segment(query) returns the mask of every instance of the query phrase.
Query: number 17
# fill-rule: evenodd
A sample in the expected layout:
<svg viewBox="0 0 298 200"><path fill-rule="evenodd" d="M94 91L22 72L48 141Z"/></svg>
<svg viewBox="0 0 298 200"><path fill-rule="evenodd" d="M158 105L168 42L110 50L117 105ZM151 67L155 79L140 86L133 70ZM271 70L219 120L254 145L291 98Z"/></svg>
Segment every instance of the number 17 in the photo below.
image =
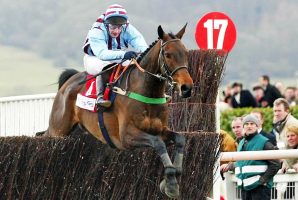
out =
<svg viewBox="0 0 298 200"><path fill-rule="evenodd" d="M220 29L217 41L217 48L215 49L222 49L223 47L224 38L227 26L228 26L228 20L224 19L208 19L204 24L204 28L207 28L207 48L210 49L214 49L213 40L213 30L216 29Z"/></svg>

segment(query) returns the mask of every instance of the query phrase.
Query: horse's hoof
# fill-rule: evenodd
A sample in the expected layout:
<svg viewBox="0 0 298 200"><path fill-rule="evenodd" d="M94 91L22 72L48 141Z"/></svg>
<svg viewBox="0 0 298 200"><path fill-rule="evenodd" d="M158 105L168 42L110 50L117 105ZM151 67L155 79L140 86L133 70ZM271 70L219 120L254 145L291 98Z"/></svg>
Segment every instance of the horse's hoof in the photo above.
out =
<svg viewBox="0 0 298 200"><path fill-rule="evenodd" d="M165 192L166 183L164 178L160 184L160 190L163 194L167 194Z"/></svg>
<svg viewBox="0 0 298 200"><path fill-rule="evenodd" d="M174 188L169 189L167 186L165 189L165 193L168 197L176 199L174 198L178 198L179 194L179 187L177 186L178 187L174 189Z"/></svg>
<svg viewBox="0 0 298 200"><path fill-rule="evenodd" d="M169 197L174 199L178 197L179 195L179 186L177 185L178 186L173 186L169 188L170 187L166 187L166 182L164 178L160 184L160 188L161 192Z"/></svg>

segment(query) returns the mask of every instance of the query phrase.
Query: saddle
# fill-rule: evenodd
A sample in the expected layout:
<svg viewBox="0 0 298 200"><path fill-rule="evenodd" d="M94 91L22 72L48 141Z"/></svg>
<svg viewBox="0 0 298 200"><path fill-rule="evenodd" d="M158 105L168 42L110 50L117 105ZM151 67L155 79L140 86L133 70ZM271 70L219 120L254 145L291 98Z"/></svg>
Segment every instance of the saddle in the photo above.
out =
<svg viewBox="0 0 298 200"><path fill-rule="evenodd" d="M95 105L97 96L96 79L93 75L89 74L86 73L88 72L84 72L88 75L86 75L86 79L85 90L81 93L78 94L76 104L79 107L93 112L97 112L96 106ZM104 98L105 100L109 100L113 103L115 99L116 94L112 91L112 87L118 79L120 75L123 71L124 70L123 66L119 65L107 71L108 68L115 64L116 63L111 64L104 67L103 71L107 70L105 73L102 74L102 78L104 85L108 85L105 87L104 94Z"/></svg>

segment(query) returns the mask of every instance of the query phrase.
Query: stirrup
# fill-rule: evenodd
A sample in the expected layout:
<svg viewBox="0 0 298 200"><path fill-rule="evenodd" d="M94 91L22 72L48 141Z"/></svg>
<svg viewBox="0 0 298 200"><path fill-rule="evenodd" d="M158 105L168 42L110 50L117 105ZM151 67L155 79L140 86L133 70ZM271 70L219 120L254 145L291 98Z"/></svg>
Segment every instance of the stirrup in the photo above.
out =
<svg viewBox="0 0 298 200"><path fill-rule="evenodd" d="M99 95L96 101L96 106L99 107L99 106L108 108L109 107L111 106L111 101L107 100L105 100L103 99L103 95Z"/></svg>

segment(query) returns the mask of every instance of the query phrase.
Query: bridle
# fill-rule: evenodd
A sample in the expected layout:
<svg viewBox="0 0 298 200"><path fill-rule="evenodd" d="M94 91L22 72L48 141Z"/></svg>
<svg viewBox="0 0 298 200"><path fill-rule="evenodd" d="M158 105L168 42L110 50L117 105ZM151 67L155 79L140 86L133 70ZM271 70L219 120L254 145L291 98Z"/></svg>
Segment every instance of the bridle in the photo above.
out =
<svg viewBox="0 0 298 200"><path fill-rule="evenodd" d="M187 66L179 66L177 67L172 71L171 72L166 62L165 63L164 50L163 48L168 44L171 42L177 42L181 40L177 38L176 39L172 39L163 43L161 39L161 45L158 60L158 65L159 65L161 70L161 74L157 74L150 72L146 70L140 66L136 59L132 59L131 63L127 66L130 66L130 64L135 64L135 65L140 71L158 79L161 81L168 81L168 84L173 88L176 83L173 80L172 76L178 72L180 70L184 69L188 69ZM129 76L131 71L129 69L128 78ZM123 75L125 70L122 72L121 76ZM126 86L128 84L127 82Z"/></svg>
<svg viewBox="0 0 298 200"><path fill-rule="evenodd" d="M159 55L158 62L159 66L161 66L161 70L162 76L163 76L167 79L171 81L172 81L172 76L180 70L183 69L187 69L187 66L181 66L177 67L172 71L170 71L170 70L166 62L165 63L164 47L171 42L176 42L181 40L179 39L174 39L167 41L163 43L161 42L161 47Z"/></svg>
<svg viewBox="0 0 298 200"><path fill-rule="evenodd" d="M167 81L167 82L170 86L169 90L171 90L175 87L176 83L175 81L174 83L172 76L180 70L185 69L187 69L187 66L180 66L176 67L173 71L170 71L170 70L166 62L165 63L164 47L171 42L176 42L181 40L179 39L172 39L163 43L161 39L161 45L158 60L158 66L160 66L161 74L157 74L150 72L146 70L140 66L136 59L132 59L131 63L127 66L131 66L131 64L135 64L136 68L142 72L147 74L162 81ZM128 78L126 80L126 85L125 89L120 89L122 88L113 86L113 91L116 93L130 97L128 95L132 93L128 90L128 84L129 78ZM151 99L155 99L154 102L155 103L151 102L151 103L155 104L157 100L162 102L157 104L162 104L166 102L165 98L150 98L149 96L150 101L154 101ZM142 98L138 97L139 98L133 98L141 102L148 103L143 100L141 100L145 98L148 99L148 97L145 97L139 94L133 94L135 95L142 96ZM130 75L132 69L131 67L129 71L128 69L128 73L127 77L131 76ZM123 75L125 70L119 75L121 76Z"/></svg>

